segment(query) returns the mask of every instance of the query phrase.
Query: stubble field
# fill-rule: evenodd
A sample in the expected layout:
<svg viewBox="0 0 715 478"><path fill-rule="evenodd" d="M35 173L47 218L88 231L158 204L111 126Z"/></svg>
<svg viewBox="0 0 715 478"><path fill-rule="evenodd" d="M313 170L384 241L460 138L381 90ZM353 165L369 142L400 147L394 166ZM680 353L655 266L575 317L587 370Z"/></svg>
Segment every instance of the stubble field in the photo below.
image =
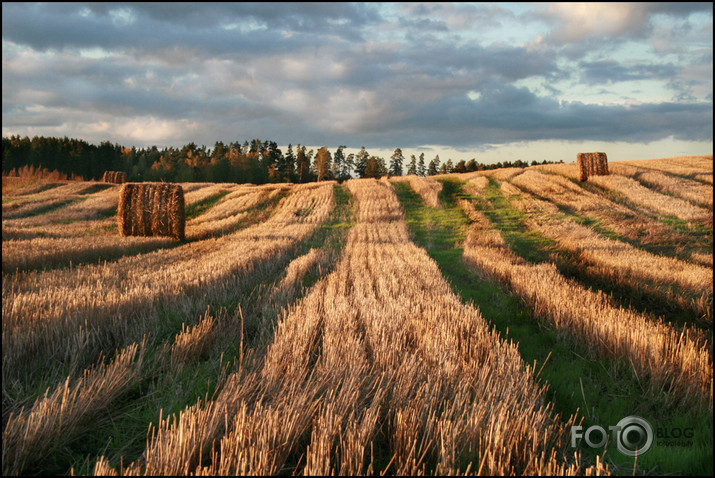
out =
<svg viewBox="0 0 715 478"><path fill-rule="evenodd" d="M711 155L610 163L611 174L580 183L575 164L547 165L420 178L413 176L290 185L182 184L186 201L186 241L157 237L120 237L117 231L118 184L3 178L2 242L3 474L189 475L244 474L352 475L497 474L712 474L713 159ZM630 415L644 418L653 428L653 444L636 459L618 450L618 437L608 433L606 443L592 448L581 438L572 446L572 426L609 428Z"/></svg>

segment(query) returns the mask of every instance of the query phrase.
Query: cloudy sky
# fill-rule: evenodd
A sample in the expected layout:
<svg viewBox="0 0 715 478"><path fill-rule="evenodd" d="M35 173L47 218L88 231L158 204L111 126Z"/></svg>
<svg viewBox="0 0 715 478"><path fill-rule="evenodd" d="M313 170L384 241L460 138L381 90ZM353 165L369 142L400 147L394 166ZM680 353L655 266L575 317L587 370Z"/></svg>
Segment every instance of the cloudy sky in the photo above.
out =
<svg viewBox="0 0 715 478"><path fill-rule="evenodd" d="M190 141L212 147L216 141L273 140L283 147L290 143L335 149L342 144L388 157L397 146L407 154L425 152L425 158L496 160L574 160L577 152L606 150L611 160L640 159L688 154L713 154L713 3L473 4L200 3L195 4L109 3L2 3L2 134L64 136L138 146L182 146Z"/></svg>

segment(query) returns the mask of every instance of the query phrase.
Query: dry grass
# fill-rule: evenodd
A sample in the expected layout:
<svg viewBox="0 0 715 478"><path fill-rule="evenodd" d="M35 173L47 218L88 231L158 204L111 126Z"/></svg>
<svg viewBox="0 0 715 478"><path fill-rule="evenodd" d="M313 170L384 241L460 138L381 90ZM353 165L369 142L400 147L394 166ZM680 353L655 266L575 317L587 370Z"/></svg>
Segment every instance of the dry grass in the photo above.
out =
<svg viewBox="0 0 715 478"><path fill-rule="evenodd" d="M443 184L430 177L422 177L415 175L408 175L403 177L395 177L391 180L407 180L413 190L422 197L425 203L431 207L436 208L443 208L439 199L439 194L443 188Z"/></svg>
<svg viewBox="0 0 715 478"><path fill-rule="evenodd" d="M207 312L196 325L189 329L183 322L182 325L182 330L176 337L170 352L170 362L172 369L176 369L180 367L185 363L189 362L198 358L210 350L214 342L214 335L213 330L215 323L215 318Z"/></svg>
<svg viewBox="0 0 715 478"><path fill-rule="evenodd" d="M511 178L524 172L523 168L512 167L510 168L501 168L492 170L488 170L478 173L499 180L507 180Z"/></svg>
<svg viewBox="0 0 715 478"><path fill-rule="evenodd" d="M712 186L659 171L650 170L633 166L619 162L611 163L610 169L613 174L629 177L637 180L647 185L662 191L692 202L712 209L713 205L713 190Z"/></svg>
<svg viewBox="0 0 715 478"><path fill-rule="evenodd" d="M626 243L603 237L590 228L566 219L561 219L558 208L551 203L539 200L508 183L502 183L501 190L510 202L526 214L527 226L554 240L563 247L571 251L576 252L589 261L600 266L600 271L608 276L616 277L622 275L631 276L636 282L645 279L659 282L674 283L698 293L704 292L713 295L712 273L710 269L668 257L659 256L634 247Z"/></svg>
<svg viewBox="0 0 715 478"><path fill-rule="evenodd" d="M535 382L533 368L522 362L515 345L502 341L473 306L464 305L454 294L427 253L410 242L398 200L388 183L372 180L350 180L348 186L359 208L359 223L351 229L345 251L334 271L319 281L300 302L284 313L259 371L233 375L215 400L188 408L172 420L162 420L151 432L143 458L119 470L123 474L375 474L477 473L484 474L605 472L603 468L584 470L563 454L567 427L544 402L542 389ZM102 457L93 471L98 474L116 474ZM388 454L389 462L375 463L373 450L379 447Z"/></svg>
<svg viewBox="0 0 715 478"><path fill-rule="evenodd" d="M610 229L622 237L639 242L645 246L651 245L660 246L665 241L673 245L674 252L679 252L678 248L688 247L688 243L691 239L688 235L675 230L669 226L649 217L640 212L610 200L600 195L587 191L571 181L559 175L553 174L544 174L539 171L542 167L528 169L521 174L513 177L511 181L520 188L526 190L551 202L569 209L576 213L585 215L600 222L602 227ZM575 165L558 165L575 167ZM603 179L609 177L597 177Z"/></svg>
<svg viewBox="0 0 715 478"><path fill-rule="evenodd" d="M624 164L632 165L644 168L652 169L701 180L712 183L713 165L713 154L709 155L672 157L632 161L623 161Z"/></svg>
<svg viewBox="0 0 715 478"><path fill-rule="evenodd" d="M142 363L145 349L143 342L141 345L133 344L118 353L108 365L101 364L84 372L83 376L70 386L69 377L51 393L47 390L42 398L37 399L28 410L22 409L16 414L11 413L4 427L2 451L3 475L22 474L32 467L40 463L56 448L70 441L83 431L88 421L98 417L105 410L122 394L141 378Z"/></svg>
<svg viewBox="0 0 715 478"><path fill-rule="evenodd" d="M280 280L251 292L263 297L254 314L274 315L286 303L273 330L254 330L259 320L240 311L232 316L206 313L206 306L262 279L261 268L287 262L297 244L326 220L335 205L334 182L298 185L185 185L186 202L197 202L226 191L231 191L205 213L187 222L187 237L196 234L196 241L102 264L3 275L3 406L11 415L4 432L3 467L9 474L35 470L32 460L45 458L88 430L87 422L112 405L141 375L143 348L127 360L121 352L113 362L83 371L88 363L98 363L99 354L134 342L160 325L161 313L178 318L182 331L154 350L163 370L193 372L192 366L229 340L240 350L232 374L219 376L216 394L150 424L144 454L129 464L126 454L121 466L99 457L93 471L97 475L336 474L588 474L608 472L600 463L584 470L568 445L568 431L575 418L557 416L537 381L534 366L523 362L517 346L500 338L475 307L457 297L430 256L411 242L400 204L388 180L350 180L346 184L359 210L339 259L324 248L311 250L290 262ZM468 202L461 201L475 224L465 243L465 256L482 271L508 283L531 304L539 318L573 340L589 342L596 356L630 358L646 393L664 393L672 403L712 405L710 346L625 310L612 307L606 297L569 283L550 265L531 266L515 259L486 218ZM83 212L66 208L41 216L77 218L77 224L56 225L41 221L26 227L2 225L17 236L41 229L55 233L54 245L74 234L79 248L88 247L80 231L105 223L90 211L101 203L99 192L88 199L98 203ZM202 239L208 231L229 230L260 204L280 196L288 187L290 193L260 223L216 238ZM586 204L585 212L615 204L549 179L545 187L562 188L544 194ZM13 397L30 396L37 376L56 385L25 411ZM543 209L544 228L556 212L522 194L524 204ZM487 175L473 174L470 192L483 192L488 184ZM309 290L301 286L315 271L320 278ZM122 241L148 239L115 237L117 250L130 246ZM252 349L244 349L244 331L252 331ZM93 238L99 247L110 236L106 231ZM521 178L524 169L494 175ZM439 191L428 184L425 195L436 198ZM34 243L47 254L53 243ZM584 231L567 229L577 242Z"/></svg>
<svg viewBox="0 0 715 478"><path fill-rule="evenodd" d="M687 330L679 331L662 323L653 323L648 318L629 310L612 306L606 294L591 291L561 276L554 265L549 263L531 264L514 255L503 240L499 241L493 232L484 233L484 225L489 219L479 218L465 245L463 260L471 267L506 284L528 303L536 316L563 335L581 343L587 343L594 357L612 357L629 361L645 393L654 396L665 395L670 403L685 406L704 406L712 409L712 360L709 352L710 344L690 337ZM469 211L472 216L481 214L477 211Z"/></svg>
<svg viewBox="0 0 715 478"><path fill-rule="evenodd" d="M53 183L63 181L82 181L82 178L73 174L67 175L56 170L50 171L46 168L41 168L27 165L19 169L14 168L7 173L3 172L2 177L2 196L20 194L28 189L40 188Z"/></svg>
<svg viewBox="0 0 715 478"><path fill-rule="evenodd" d="M3 196L2 217L3 221L10 219L14 219L33 214L38 211L59 205L63 203L79 199L85 195L87 190L91 190L95 187L96 183L91 183L79 181L75 181L57 185L51 188L34 193L11 196L7 196L3 190Z"/></svg>
<svg viewBox="0 0 715 478"><path fill-rule="evenodd" d="M122 343L143 328L134 326L139 317L145 318L139 323L150 329L161 303L170 303L179 310L194 313L196 306L191 295L200 292L206 300L232 286L238 278L253 273L262 262L280 260L297 241L311 233L328 215L334 206L333 183L297 185L292 195L284 198L273 216L262 223L223 237L183 245L172 249L156 251L138 256L126 257L115 262L96 265L83 265L75 268L13 274L3 277L3 386L11 384L19 378L28 376L27 369L45 369L57 361L65 363L75 356L84 356L102 347L106 341ZM93 327L84 328L88 321Z"/></svg>
<svg viewBox="0 0 715 478"><path fill-rule="evenodd" d="M627 177L616 175L609 176L595 176L590 179L591 182L609 190L617 192L625 196L628 200L661 214L673 216L690 222L703 222L709 219L712 225L712 211L694 205L689 202L679 198L659 193L642 185L637 181Z"/></svg>
<svg viewBox="0 0 715 478"><path fill-rule="evenodd" d="M191 240L201 239L230 230L245 220L248 215L248 211L265 201L269 201L285 191L285 185L275 185L271 184L262 186L246 185L235 186L232 191L224 197L214 206L203 214L187 222L187 237Z"/></svg>
<svg viewBox="0 0 715 478"><path fill-rule="evenodd" d="M2 252L2 269L3 273L13 272L19 270L39 269L49 267L90 262L97 262L97 257L115 257L129 251L133 253L146 252L173 245L174 239L166 237L117 237L113 235L89 235L81 238L64 237L58 238L39 238L8 240L3 241Z"/></svg>

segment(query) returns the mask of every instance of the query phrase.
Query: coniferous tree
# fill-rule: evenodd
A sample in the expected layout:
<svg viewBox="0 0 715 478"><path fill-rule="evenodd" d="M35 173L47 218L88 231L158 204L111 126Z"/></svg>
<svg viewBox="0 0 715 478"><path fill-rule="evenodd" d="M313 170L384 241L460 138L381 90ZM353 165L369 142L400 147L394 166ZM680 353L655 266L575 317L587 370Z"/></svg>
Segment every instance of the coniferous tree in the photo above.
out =
<svg viewBox="0 0 715 478"><path fill-rule="evenodd" d="M355 154L350 152L345 159L345 163L341 177L343 181L349 179L352 177L352 173L355 169Z"/></svg>
<svg viewBox="0 0 715 478"><path fill-rule="evenodd" d="M381 157L377 157L378 170L380 177L388 175L388 168L386 164L385 159Z"/></svg>
<svg viewBox="0 0 715 478"><path fill-rule="evenodd" d="M345 156L344 151L345 145L340 145L333 156L333 178L341 182L351 178L350 173L354 167L353 162L354 155L352 154Z"/></svg>
<svg viewBox="0 0 715 478"><path fill-rule="evenodd" d="M419 160L417 170L417 174L422 177L426 176L427 172L427 170L425 166L425 162L424 153L420 153Z"/></svg>
<svg viewBox="0 0 715 478"><path fill-rule="evenodd" d="M432 176L438 174L438 170L439 166L438 158L433 158L435 159L431 160L428 166L427 170L427 174L428 176Z"/></svg>
<svg viewBox="0 0 715 478"><path fill-rule="evenodd" d="M331 170L331 177L336 180L338 180L340 175L340 170L342 167L344 161L343 146L339 146L335 152L332 157L331 167L330 172Z"/></svg>
<svg viewBox="0 0 715 478"><path fill-rule="evenodd" d="M404 157L401 148L396 148L390 160L389 174L393 176L403 176L403 167Z"/></svg>
<svg viewBox="0 0 715 478"><path fill-rule="evenodd" d="M410 158L410 162L408 166L407 173L407 175L416 175L417 173L417 165L416 158L414 154L412 154Z"/></svg>
<svg viewBox="0 0 715 478"><path fill-rule="evenodd" d="M367 162L369 157L370 157L364 146L360 150L355 157L355 173L361 178L365 177L365 170L367 166Z"/></svg>
<svg viewBox="0 0 715 478"><path fill-rule="evenodd" d="M286 181L295 182L296 178L295 166L296 160L295 156L293 152L292 144L289 144L283 162L284 166L282 171L281 171Z"/></svg>
<svg viewBox="0 0 715 478"><path fill-rule="evenodd" d="M306 152L306 147L298 144L297 148L296 161L296 170L297 178L299 183L307 182L310 177L310 160Z"/></svg>

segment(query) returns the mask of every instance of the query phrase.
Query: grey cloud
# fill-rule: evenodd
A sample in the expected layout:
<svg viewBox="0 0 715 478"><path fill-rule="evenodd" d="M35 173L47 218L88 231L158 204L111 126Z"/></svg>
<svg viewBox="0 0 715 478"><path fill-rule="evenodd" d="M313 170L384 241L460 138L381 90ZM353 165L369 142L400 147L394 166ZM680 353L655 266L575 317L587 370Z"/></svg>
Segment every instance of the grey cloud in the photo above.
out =
<svg viewBox="0 0 715 478"><path fill-rule="evenodd" d="M377 118L371 118L363 124L362 136L364 141L388 148L390 143L414 146L421 144L447 144L455 146L473 146L535 140L583 140L647 142L670 136L684 140L706 140L712 137L712 112L711 105L666 103L631 106L612 106L588 105L578 102L560 103L556 100L538 97L526 89L492 82L481 87L481 99L472 101L463 96L452 96L441 101L416 107L412 105L390 105L389 109L410 110L403 122L389 125Z"/></svg>
<svg viewBox="0 0 715 478"><path fill-rule="evenodd" d="M648 79L670 78L674 77L678 74L679 68L672 64L639 64L626 66L614 60L601 60L603 61L587 62L583 61L579 63L580 75L580 82L584 84L599 84Z"/></svg>
<svg viewBox="0 0 715 478"><path fill-rule="evenodd" d="M299 46L319 44L326 36L358 40L364 25L378 19L370 5L298 4L243 4L220 3L211 5L178 3L174 4L129 3L125 4L63 4L47 6L3 3L3 38L41 50L52 49L95 47L144 50L163 49L180 44L211 54L227 54L238 51L249 54L257 50L262 52L292 50ZM114 22L109 14L122 10L130 10L133 21L125 23ZM243 33L238 29L225 29L234 24L247 25L252 21L256 26L268 28ZM282 29L298 35L285 40L278 30ZM93 13L81 15L85 9Z"/></svg>

